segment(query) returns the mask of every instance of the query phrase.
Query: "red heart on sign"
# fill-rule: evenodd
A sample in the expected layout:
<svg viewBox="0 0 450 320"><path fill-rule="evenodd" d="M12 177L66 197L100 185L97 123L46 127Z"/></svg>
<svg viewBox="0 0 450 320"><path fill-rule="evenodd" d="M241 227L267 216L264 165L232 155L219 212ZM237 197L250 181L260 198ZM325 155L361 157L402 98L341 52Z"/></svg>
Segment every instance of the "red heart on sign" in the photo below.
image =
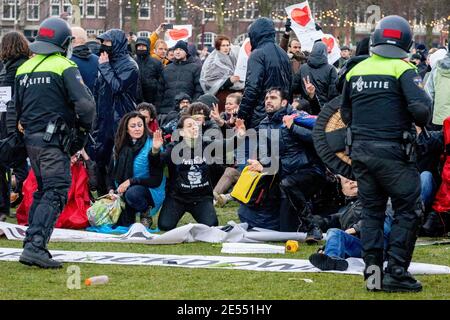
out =
<svg viewBox="0 0 450 320"><path fill-rule="evenodd" d="M189 36L189 31L186 29L173 29L169 30L169 32L170 37L174 40L178 40L186 38Z"/></svg>
<svg viewBox="0 0 450 320"><path fill-rule="evenodd" d="M250 41L247 41L244 47L244 49L247 55L249 56L251 52L251 48L252 49Z"/></svg>
<svg viewBox="0 0 450 320"><path fill-rule="evenodd" d="M322 42L324 42L326 44L328 53L331 53L334 47L334 40L335 39L331 38L324 37L323 39L322 37Z"/></svg>
<svg viewBox="0 0 450 320"><path fill-rule="evenodd" d="M297 8L293 9L291 13L291 17L295 22L304 27L305 26L311 21L310 14L309 6L306 6L302 8L303 9Z"/></svg>

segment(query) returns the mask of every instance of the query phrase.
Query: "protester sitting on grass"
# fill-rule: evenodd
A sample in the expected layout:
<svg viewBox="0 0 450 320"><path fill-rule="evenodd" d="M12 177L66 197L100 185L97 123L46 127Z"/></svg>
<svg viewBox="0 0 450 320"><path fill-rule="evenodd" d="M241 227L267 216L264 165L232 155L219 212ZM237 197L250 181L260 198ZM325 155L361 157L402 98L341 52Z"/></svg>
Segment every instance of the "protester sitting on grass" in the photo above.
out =
<svg viewBox="0 0 450 320"><path fill-rule="evenodd" d="M181 138L176 140L168 145L165 151L160 153L157 146L162 144L162 135L160 131L157 131L154 136L155 144L152 153L159 155L162 162L168 165L169 175L167 194L162 207L158 220L159 229L166 231L175 228L185 212L190 212L197 222L210 226L216 226L218 221L215 209L213 205L213 186L211 182L211 168L215 154L210 155L205 153L206 146L210 150L226 147L225 143L235 143L234 139L227 140L219 139L212 140L200 135L199 124L192 116L185 115L180 119L178 127ZM236 125L236 130L245 133L245 128L242 121L238 121Z"/></svg>
<svg viewBox="0 0 450 320"><path fill-rule="evenodd" d="M348 267L348 263L345 259L349 257L361 258L362 250L362 244L359 237L362 223L362 202L357 198L358 191L357 182L340 176L342 191L349 201L347 205L341 209L338 213L331 216L327 220L328 226L336 226L336 227L328 229L326 237L326 245L308 258L311 264L321 270L332 270L345 271ZM390 203L388 203L384 225L385 247L389 237L392 221L393 212ZM326 228L321 224L322 229Z"/></svg>
<svg viewBox="0 0 450 320"><path fill-rule="evenodd" d="M114 193L115 189L119 194L123 194L126 206L124 211L120 215L117 225L127 227L135 223L136 217L136 213L140 212L140 222L148 228L152 223L152 216L156 214L160 207L163 201L165 193L165 179L163 176L163 169L158 157L151 152L152 147L158 151L162 144L159 140L152 140L145 122L145 117L135 110L127 114L121 119L115 139L115 143L113 155L110 165L109 180L109 192Z"/></svg>

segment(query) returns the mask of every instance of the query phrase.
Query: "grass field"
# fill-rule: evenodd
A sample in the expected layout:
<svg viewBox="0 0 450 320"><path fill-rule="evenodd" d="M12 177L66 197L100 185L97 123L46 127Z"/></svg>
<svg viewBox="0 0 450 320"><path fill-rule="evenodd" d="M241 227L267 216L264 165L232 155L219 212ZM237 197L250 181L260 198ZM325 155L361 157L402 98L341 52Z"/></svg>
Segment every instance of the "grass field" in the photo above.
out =
<svg viewBox="0 0 450 320"><path fill-rule="evenodd" d="M366 290L361 276L318 273L292 273L256 272L237 270L223 270L130 266L79 264L82 279L92 276L105 274L109 276L111 282L102 286L87 287L82 284L80 290L69 290L66 285L68 277L66 270L69 264L65 264L64 269L56 270L43 270L27 267L17 262L0 262L0 299L116 299L120 300L135 299L217 300L262 299L292 300L313 299L415 299L446 300L450 299L450 275L439 275L417 276L425 288L421 293L406 294L371 293ZM220 246L204 243L195 243L172 245L164 245L77 243L50 243L50 250L97 251L174 254L181 255L220 255ZM416 247L414 261L445 265L450 266L450 245ZM292 258L307 259L309 255L317 250L317 246L309 246L301 244L298 252L284 256L276 255L256 255L267 258ZM218 210L220 223L224 224L228 221L238 219L235 215L236 206ZM22 243L1 238L0 247L21 247ZM180 223L195 222L187 214ZM313 283L303 282L304 278L312 279Z"/></svg>

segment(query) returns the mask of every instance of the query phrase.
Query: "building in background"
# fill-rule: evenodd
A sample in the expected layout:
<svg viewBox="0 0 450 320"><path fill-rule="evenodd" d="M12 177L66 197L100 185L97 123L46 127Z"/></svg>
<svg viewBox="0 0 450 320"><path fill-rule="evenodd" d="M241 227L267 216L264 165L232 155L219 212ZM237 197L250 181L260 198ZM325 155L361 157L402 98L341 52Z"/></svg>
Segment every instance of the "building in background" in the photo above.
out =
<svg viewBox="0 0 450 320"><path fill-rule="evenodd" d="M139 36L146 36L156 29L160 23L167 22L177 24L193 24L193 35L190 41L202 46L213 46L215 38L218 34L224 34L233 39L234 43L239 44L245 39L248 26L253 21L260 16L269 16L274 19L276 27L280 34L284 31L285 14L283 9L288 5L304 1L268 0L224 0L220 2L215 0L56 0L0 0L0 36L12 30L19 30L29 37L35 36L41 21L50 16L59 16L71 21L73 17L72 5L79 2L81 26L87 30L88 34L99 34L111 28L120 28L127 32L133 31ZM375 21L368 22L369 13L358 6L365 1L359 1L357 6L353 1L340 1L348 6L341 7L342 14L338 8L333 8L331 2L326 0L309 0L310 4L316 17L325 32L330 33L340 40L341 44L353 45L360 39L368 35L375 25ZM448 36L448 24L450 17L438 17L438 7L432 16L436 18L428 23L424 23L424 18L408 7L404 14L409 19L414 28L416 42L426 42L427 33L430 38L430 30L427 30L427 25L432 26L431 41L434 45L446 43ZM388 10L399 10L394 7ZM392 0L393 5L397 0Z"/></svg>

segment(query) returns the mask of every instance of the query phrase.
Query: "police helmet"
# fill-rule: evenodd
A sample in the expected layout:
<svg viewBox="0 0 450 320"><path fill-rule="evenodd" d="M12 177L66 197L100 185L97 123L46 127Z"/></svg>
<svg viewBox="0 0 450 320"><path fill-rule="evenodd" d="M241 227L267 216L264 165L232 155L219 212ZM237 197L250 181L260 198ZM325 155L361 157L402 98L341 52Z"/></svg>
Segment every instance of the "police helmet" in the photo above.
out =
<svg viewBox="0 0 450 320"><path fill-rule="evenodd" d="M58 52L62 53L66 53L70 46L73 38L71 29L68 23L64 20L60 18L56 17L50 17L43 21L39 27L38 34L34 42L30 46L31 51L37 54L50 54Z"/></svg>
<svg viewBox="0 0 450 320"><path fill-rule="evenodd" d="M371 38L371 52L386 58L398 58L402 59L408 57L408 54L413 42L412 39L413 37L411 28L407 20L402 17L395 15L391 15L380 20L376 26Z"/></svg>

